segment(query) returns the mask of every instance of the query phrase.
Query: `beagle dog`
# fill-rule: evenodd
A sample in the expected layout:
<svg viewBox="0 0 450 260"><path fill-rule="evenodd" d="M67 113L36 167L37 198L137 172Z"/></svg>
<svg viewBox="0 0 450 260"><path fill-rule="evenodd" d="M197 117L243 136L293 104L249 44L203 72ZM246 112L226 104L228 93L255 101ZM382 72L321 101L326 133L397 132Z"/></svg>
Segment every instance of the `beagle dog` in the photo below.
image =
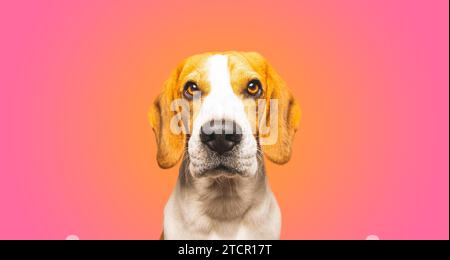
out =
<svg viewBox="0 0 450 260"><path fill-rule="evenodd" d="M156 137L157 149L157 162L162 169L171 168L181 160L177 184L165 207L162 239L280 239L281 214L276 200L268 184L265 170L263 154L273 163L282 164L289 162L293 138L300 120L300 109L284 82L270 64L257 52L231 52L205 53L189 57L180 63L167 80L163 89L149 110L149 120Z"/></svg>

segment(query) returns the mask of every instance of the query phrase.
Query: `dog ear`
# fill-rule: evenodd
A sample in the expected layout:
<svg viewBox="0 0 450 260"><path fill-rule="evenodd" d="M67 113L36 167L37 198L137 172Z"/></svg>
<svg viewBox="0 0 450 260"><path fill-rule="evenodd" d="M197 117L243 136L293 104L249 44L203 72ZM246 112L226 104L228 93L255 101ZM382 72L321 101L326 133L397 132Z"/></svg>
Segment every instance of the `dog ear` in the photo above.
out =
<svg viewBox="0 0 450 260"><path fill-rule="evenodd" d="M179 75L183 66L181 63L172 73L167 81L165 82L163 90L155 100L148 114L149 121L155 135L157 144L157 161L159 166L164 169L172 167L179 161L183 153L186 140L185 134L181 133L177 134L173 133L170 127L170 120L174 117L177 112L170 110L171 102L177 98L177 83Z"/></svg>
<svg viewBox="0 0 450 260"><path fill-rule="evenodd" d="M274 126L269 123L275 123L276 131L275 140L266 144L262 141L261 146L263 152L270 161L279 164L283 164L289 161L291 156L291 151L294 135L297 130L300 121L301 113L300 109L292 94L280 76L268 62L258 53L252 52L246 53L244 55L252 66L257 70L265 72L266 80L266 84L265 88L266 94L266 105L263 116L267 125L269 126L269 133L266 134L270 136ZM270 117L273 112L269 111L274 107L269 106L271 99L278 101L278 111L274 111L277 118L277 120L270 120ZM258 132L261 141L263 138L261 131Z"/></svg>
<svg viewBox="0 0 450 260"><path fill-rule="evenodd" d="M263 145L262 149L267 158L273 162L279 164L283 164L289 161L291 156L292 144L295 132L297 131L301 116L301 112L299 107L293 96L283 80L270 64L266 62L266 70L267 98L278 100L278 134L276 143L268 145ZM266 100L266 104L270 104L270 100ZM271 123L271 120L267 121Z"/></svg>

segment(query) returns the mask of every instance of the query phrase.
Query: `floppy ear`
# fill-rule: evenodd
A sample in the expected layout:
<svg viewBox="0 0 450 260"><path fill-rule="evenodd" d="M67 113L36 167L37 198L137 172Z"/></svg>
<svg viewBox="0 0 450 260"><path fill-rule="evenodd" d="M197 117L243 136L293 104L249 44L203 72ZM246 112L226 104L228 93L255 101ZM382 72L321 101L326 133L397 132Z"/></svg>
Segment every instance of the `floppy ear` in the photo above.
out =
<svg viewBox="0 0 450 260"><path fill-rule="evenodd" d="M301 112L299 107L285 83L279 75L263 56L256 52L241 52L240 54L246 58L249 63L255 70L260 71L266 76L266 82L265 86L266 96L266 106L262 116L269 127L269 132L263 134L262 131L257 131L260 138L262 151L270 161L279 164L283 164L290 161L292 144L294 136L300 122ZM278 104L276 114L277 120L271 120L272 109L269 105L271 99L277 100ZM261 141L267 136L272 136L273 126L269 124L276 124L275 129L277 132L275 136L276 140L265 142ZM259 124L264 123L260 121Z"/></svg>
<svg viewBox="0 0 450 260"><path fill-rule="evenodd" d="M266 70L266 117L271 115L267 111L267 107L270 103L270 99L278 100L278 114L277 112L278 119L276 123L278 128L277 140L274 143L266 145L262 144L262 150L268 159L273 162L279 164L283 164L289 161L291 156L291 151L294 135L297 130L300 120L301 112L299 107L285 83L279 75L267 61L265 61ZM267 122L271 122L273 121L267 118ZM272 129L272 124L269 129Z"/></svg>
<svg viewBox="0 0 450 260"><path fill-rule="evenodd" d="M157 145L157 161L159 166L164 169L172 167L179 161L183 153L186 138L184 133L175 134L170 130L170 121L176 113L176 111L170 111L171 102L176 98L176 87L179 75L182 68L181 64L178 68L174 70L169 78L165 83L163 90L156 99L150 109L148 115L150 124L155 134Z"/></svg>

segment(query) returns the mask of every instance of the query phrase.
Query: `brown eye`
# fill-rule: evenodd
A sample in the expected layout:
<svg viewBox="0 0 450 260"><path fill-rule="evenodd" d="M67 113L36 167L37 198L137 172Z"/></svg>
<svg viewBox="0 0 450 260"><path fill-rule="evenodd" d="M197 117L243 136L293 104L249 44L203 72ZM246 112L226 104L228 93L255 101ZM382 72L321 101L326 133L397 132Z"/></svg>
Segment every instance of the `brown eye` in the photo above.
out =
<svg viewBox="0 0 450 260"><path fill-rule="evenodd" d="M254 79L250 81L247 86L247 92L249 95L259 97L261 94L262 90L262 86L260 81L256 79Z"/></svg>
<svg viewBox="0 0 450 260"><path fill-rule="evenodd" d="M198 87L194 82L190 81L189 81L185 84L184 89L184 94L185 98L190 99L192 99L195 91L199 91Z"/></svg>

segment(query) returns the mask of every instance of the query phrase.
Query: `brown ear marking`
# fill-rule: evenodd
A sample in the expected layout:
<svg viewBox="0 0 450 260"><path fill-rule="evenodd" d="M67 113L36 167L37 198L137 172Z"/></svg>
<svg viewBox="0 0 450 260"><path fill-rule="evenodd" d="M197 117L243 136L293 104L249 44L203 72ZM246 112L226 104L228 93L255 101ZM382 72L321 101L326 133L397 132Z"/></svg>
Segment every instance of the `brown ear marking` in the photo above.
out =
<svg viewBox="0 0 450 260"><path fill-rule="evenodd" d="M176 88L178 77L183 65L181 63L172 73L168 80L165 83L163 90L155 100L148 114L148 118L151 126L155 134L157 146L157 161L159 166L164 169L173 167L181 158L184 150L185 140L185 134L175 134L171 132L170 125L170 121L176 112L177 111L170 111L170 104L176 97Z"/></svg>
<svg viewBox="0 0 450 260"><path fill-rule="evenodd" d="M266 81L266 99L268 105L271 98L272 99L278 99L278 135L276 143L269 145L262 145L262 151L270 161L279 164L287 163L291 157L293 139L301 118L301 112L299 107L292 94L281 77L267 61L259 53L253 52L242 54L254 68L265 66L261 69L265 71Z"/></svg>

